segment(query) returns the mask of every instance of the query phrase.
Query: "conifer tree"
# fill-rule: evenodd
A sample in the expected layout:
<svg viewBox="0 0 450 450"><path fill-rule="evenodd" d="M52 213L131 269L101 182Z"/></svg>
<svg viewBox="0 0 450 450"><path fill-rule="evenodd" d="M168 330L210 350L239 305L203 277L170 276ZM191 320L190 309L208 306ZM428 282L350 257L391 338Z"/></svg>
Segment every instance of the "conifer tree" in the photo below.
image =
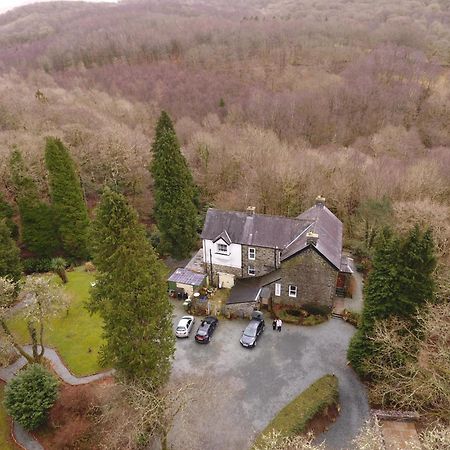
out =
<svg viewBox="0 0 450 450"><path fill-rule="evenodd" d="M45 157L46 164L49 174L49 179L51 199L59 236L64 251L69 255L77 258L84 259L88 257L87 244L87 239L89 222L87 208L78 174L74 163L69 153L60 140L55 138L47 138Z"/></svg>
<svg viewBox="0 0 450 450"><path fill-rule="evenodd" d="M154 213L157 226L161 233L162 248L176 258L183 258L188 256L195 245L197 237L197 207L195 203L197 192L189 168L180 148L170 117L163 111L158 122L155 133L155 138L152 146L153 156L151 167L154 183L154 196L155 200Z"/></svg>
<svg viewBox="0 0 450 450"><path fill-rule="evenodd" d="M54 254L59 247L53 213L50 205L42 201L35 183L28 173L20 151L14 150L11 154L9 163L12 181L15 193L15 198L19 211L21 225L20 230L21 240L27 249L40 257L48 257Z"/></svg>
<svg viewBox="0 0 450 450"><path fill-rule="evenodd" d="M101 352L101 362L111 363L128 379L149 379L153 386L157 387L167 381L170 372L171 358L174 352L174 340L172 330L172 308L167 296L166 288L165 271L146 235L145 229L138 221L137 213L127 203L123 195L106 188L96 211L96 217L92 225L92 249L93 261L98 271L97 281L92 293L92 299L88 308L93 312L98 310L104 321L104 335L106 342Z"/></svg>
<svg viewBox="0 0 450 450"><path fill-rule="evenodd" d="M22 269L19 252L16 242L12 239L10 229L4 219L0 219L0 277L7 277L15 282L19 280L21 275Z"/></svg>
<svg viewBox="0 0 450 450"><path fill-rule="evenodd" d="M387 319L393 316L411 321L411 326L414 326L414 317L418 309L427 301L432 299L433 291L433 273L436 263L433 240L430 231L421 232L417 225L404 237L397 236L390 229L384 229L377 242L373 263L373 267L366 284L361 325L353 337L348 352L348 357L355 370L362 375L365 373L364 360L377 351L371 339L376 321Z"/></svg>
<svg viewBox="0 0 450 450"><path fill-rule="evenodd" d="M0 191L0 220L5 219L7 225L10 230L12 239L18 240L18 228L14 221L13 222L14 211L11 205L5 200L4 196Z"/></svg>

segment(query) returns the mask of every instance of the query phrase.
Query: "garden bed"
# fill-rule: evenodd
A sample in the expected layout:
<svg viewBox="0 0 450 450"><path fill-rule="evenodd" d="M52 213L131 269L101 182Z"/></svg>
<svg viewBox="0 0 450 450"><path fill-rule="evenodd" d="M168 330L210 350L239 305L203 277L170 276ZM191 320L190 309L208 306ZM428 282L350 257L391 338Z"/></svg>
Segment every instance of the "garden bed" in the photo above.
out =
<svg viewBox="0 0 450 450"><path fill-rule="evenodd" d="M309 326L317 325L327 321L329 316L322 314L309 314L306 310L284 309L279 309L274 313L278 317L284 322L298 325Z"/></svg>
<svg viewBox="0 0 450 450"><path fill-rule="evenodd" d="M338 381L336 376L332 375L326 375L316 381L281 410L272 420L259 436L256 443L260 443L262 435L275 431L287 436L305 433L311 431L317 434L327 429L330 424L334 422L339 413L338 402Z"/></svg>

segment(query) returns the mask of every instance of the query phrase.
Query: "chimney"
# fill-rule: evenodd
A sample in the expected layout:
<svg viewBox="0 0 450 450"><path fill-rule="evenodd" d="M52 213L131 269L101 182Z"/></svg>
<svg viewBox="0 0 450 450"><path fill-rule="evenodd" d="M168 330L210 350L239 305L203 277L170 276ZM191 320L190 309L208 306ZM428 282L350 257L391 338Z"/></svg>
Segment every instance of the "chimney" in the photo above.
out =
<svg viewBox="0 0 450 450"><path fill-rule="evenodd" d="M316 233L312 231L309 231L306 236L307 245L317 245L318 239L319 239L319 235Z"/></svg>
<svg viewBox="0 0 450 450"><path fill-rule="evenodd" d="M246 211L248 216L253 216L255 213L256 207L254 206L248 206Z"/></svg>
<svg viewBox="0 0 450 450"><path fill-rule="evenodd" d="M316 197L315 202L316 206L317 206L321 207L325 205L325 201L326 199L322 196L320 195Z"/></svg>

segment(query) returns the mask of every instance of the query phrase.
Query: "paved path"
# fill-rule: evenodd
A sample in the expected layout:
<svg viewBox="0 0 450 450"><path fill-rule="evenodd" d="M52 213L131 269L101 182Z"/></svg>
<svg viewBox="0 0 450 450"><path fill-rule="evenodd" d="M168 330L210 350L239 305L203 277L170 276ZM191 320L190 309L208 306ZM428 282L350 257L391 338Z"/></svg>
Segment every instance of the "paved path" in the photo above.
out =
<svg viewBox="0 0 450 450"><path fill-rule="evenodd" d="M333 373L338 377L341 409L339 417L326 434L318 436L318 440L326 440L327 449L351 449L351 442L369 416L369 411L366 390L354 372L347 364L346 352L355 328L339 319L333 319L315 327L304 327L285 324L281 333L275 332L268 325L255 349L245 349L240 346L239 339L247 321L239 320L221 320L210 344L204 345L197 344L191 335L188 339L178 340L173 368L173 376L188 380L202 379L211 380L217 391L212 399L189 411L188 424L174 429L170 436L174 448L183 448L183 442L188 439L188 432L197 440L189 448L208 450L244 450L249 448L253 439L284 406L320 377L328 373ZM177 320L184 312L175 300Z"/></svg>
<svg viewBox="0 0 450 450"><path fill-rule="evenodd" d="M65 382L71 385L80 385L85 384L105 378L113 374L113 370L103 372L89 376L81 377L75 377L66 367L56 351L51 348L45 347L44 357L50 361L52 367L58 376ZM13 422L13 432L16 440L21 446L27 450L44 450L41 444L17 422ZM17 372L27 364L25 357L20 357L16 362L11 365L4 368L0 368L0 378L6 382L12 379ZM32 349L31 345L27 345L23 348L28 354L32 354Z"/></svg>

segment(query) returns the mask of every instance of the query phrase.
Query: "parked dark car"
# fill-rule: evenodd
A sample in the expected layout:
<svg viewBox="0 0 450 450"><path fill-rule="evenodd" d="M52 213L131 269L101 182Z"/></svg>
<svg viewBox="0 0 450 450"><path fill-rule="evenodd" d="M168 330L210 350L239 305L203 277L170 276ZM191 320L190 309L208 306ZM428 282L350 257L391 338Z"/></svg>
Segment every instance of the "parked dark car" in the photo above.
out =
<svg viewBox="0 0 450 450"><path fill-rule="evenodd" d="M252 348L256 346L257 341L259 337L263 332L265 327L265 323L263 315L260 311L254 311L251 319L249 323L245 329L241 338L240 342L243 347Z"/></svg>
<svg viewBox="0 0 450 450"><path fill-rule="evenodd" d="M211 339L212 335L218 324L218 319L212 316L208 316L202 320L200 325L195 336L195 340L199 343L204 343L204 344L208 343Z"/></svg>

